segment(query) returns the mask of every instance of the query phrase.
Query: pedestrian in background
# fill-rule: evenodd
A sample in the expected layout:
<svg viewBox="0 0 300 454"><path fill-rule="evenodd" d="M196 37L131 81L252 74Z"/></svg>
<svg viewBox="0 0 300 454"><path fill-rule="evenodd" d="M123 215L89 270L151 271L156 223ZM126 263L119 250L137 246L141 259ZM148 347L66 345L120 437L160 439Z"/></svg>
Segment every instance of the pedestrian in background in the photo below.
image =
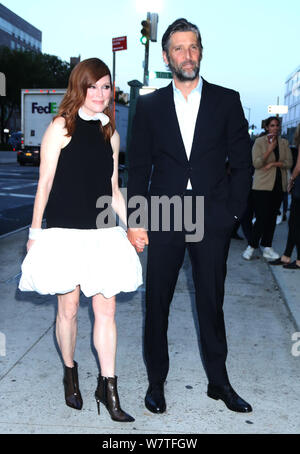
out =
<svg viewBox="0 0 300 454"><path fill-rule="evenodd" d="M266 259L278 259L280 255L273 250L272 245L278 211L282 202L284 191L287 191L287 171L292 167L292 157L288 141L279 136L280 128L280 120L276 117L269 117L265 122L265 134L256 139L252 151L252 155L253 165L255 169L254 173L252 191L254 210L256 219L253 228L250 242L243 254L244 259L249 260L252 258L254 251L260 245L264 248L263 255Z"/></svg>
<svg viewBox="0 0 300 454"><path fill-rule="evenodd" d="M117 334L115 320L116 301L115 295L121 291L134 291L142 282L140 262L134 248L127 239L125 231L120 226L107 228L96 220L101 211L96 207L99 196L109 196L114 210L126 225L126 206L118 185L118 174L119 136L115 128L114 118L110 106L112 91L111 74L105 63L98 59L92 58L81 62L72 70L67 91L61 103L58 116L51 122L42 140L40 173L31 226L27 245L28 253L22 265L22 276L18 287L24 291L36 291L41 294L56 294L58 298L58 307L56 323L56 335L64 365L64 377L65 401L68 406L78 410L82 408L83 402L79 387L78 366L74 359L80 291L92 299L92 306L95 318L93 338L101 369L95 394L99 413L101 401L106 407L112 419L123 422L135 421L120 408L115 371ZM44 212L46 213L47 229L41 229Z"/></svg>
<svg viewBox="0 0 300 454"><path fill-rule="evenodd" d="M283 255L279 258L273 261L269 262L272 265L282 265L286 269L293 269L300 270L300 123L295 131L294 142L298 151L298 156L291 175L288 186L288 190L291 194L292 198L290 209L290 213L288 225L289 225L288 236L285 250ZM297 252L297 259L291 263L291 256L295 245Z"/></svg>

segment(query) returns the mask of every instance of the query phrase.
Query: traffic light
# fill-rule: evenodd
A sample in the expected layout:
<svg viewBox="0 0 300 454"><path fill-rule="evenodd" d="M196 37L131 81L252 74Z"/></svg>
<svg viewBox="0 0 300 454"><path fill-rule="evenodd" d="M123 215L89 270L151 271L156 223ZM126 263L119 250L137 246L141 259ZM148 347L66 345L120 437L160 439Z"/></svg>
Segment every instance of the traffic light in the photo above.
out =
<svg viewBox="0 0 300 454"><path fill-rule="evenodd" d="M140 42L144 45L146 45L148 42L150 38L151 28L150 20L148 18L147 20L143 20L141 23L142 27L143 27L141 31L142 37L140 38Z"/></svg>
<svg viewBox="0 0 300 454"><path fill-rule="evenodd" d="M255 129L257 129L257 127L253 124L250 126L249 127L248 131L249 135L252 135L253 134Z"/></svg>

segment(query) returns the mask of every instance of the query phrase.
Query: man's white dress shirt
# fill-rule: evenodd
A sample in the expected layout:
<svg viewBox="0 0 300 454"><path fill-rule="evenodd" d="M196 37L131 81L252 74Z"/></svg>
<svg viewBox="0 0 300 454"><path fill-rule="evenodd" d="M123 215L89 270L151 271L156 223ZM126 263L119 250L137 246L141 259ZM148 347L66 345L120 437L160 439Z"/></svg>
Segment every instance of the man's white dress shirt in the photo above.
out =
<svg viewBox="0 0 300 454"><path fill-rule="evenodd" d="M188 160L190 159L191 150L194 136L195 126L200 104L203 82L201 77L199 77L199 81L197 85L188 96L187 101L181 92L175 85L174 80L172 81L173 86L174 100L176 112L181 134L183 141ZM191 183L188 179L187 189L192 189Z"/></svg>

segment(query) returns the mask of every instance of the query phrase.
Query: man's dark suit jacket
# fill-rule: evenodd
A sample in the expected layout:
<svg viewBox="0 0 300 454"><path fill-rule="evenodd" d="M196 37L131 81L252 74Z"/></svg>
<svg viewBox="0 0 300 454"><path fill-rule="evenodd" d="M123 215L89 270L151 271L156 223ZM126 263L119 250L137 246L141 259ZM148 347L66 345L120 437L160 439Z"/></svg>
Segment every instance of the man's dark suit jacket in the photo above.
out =
<svg viewBox="0 0 300 454"><path fill-rule="evenodd" d="M163 196L183 195L190 178L194 194L204 196L205 227L217 232L230 231L234 223L234 216L241 217L245 208L251 182L251 148L247 122L240 101L239 94L235 91L211 84L203 80L203 85L200 105L196 123L190 159L188 160L181 135L176 113L173 95L173 88L171 84L150 94L139 97L133 127L131 145L129 152L128 200L135 195L149 196L154 195ZM229 161L231 171L229 177L226 169L226 161ZM128 214L134 211L129 209Z"/></svg>

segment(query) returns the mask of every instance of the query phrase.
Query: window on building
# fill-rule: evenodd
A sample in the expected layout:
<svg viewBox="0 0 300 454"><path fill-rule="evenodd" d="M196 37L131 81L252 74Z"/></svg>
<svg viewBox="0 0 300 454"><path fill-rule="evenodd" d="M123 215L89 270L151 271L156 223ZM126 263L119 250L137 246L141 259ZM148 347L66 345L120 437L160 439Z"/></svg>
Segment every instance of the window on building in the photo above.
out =
<svg viewBox="0 0 300 454"><path fill-rule="evenodd" d="M294 106L291 110L291 115L290 119L293 120L295 119L295 108Z"/></svg>

